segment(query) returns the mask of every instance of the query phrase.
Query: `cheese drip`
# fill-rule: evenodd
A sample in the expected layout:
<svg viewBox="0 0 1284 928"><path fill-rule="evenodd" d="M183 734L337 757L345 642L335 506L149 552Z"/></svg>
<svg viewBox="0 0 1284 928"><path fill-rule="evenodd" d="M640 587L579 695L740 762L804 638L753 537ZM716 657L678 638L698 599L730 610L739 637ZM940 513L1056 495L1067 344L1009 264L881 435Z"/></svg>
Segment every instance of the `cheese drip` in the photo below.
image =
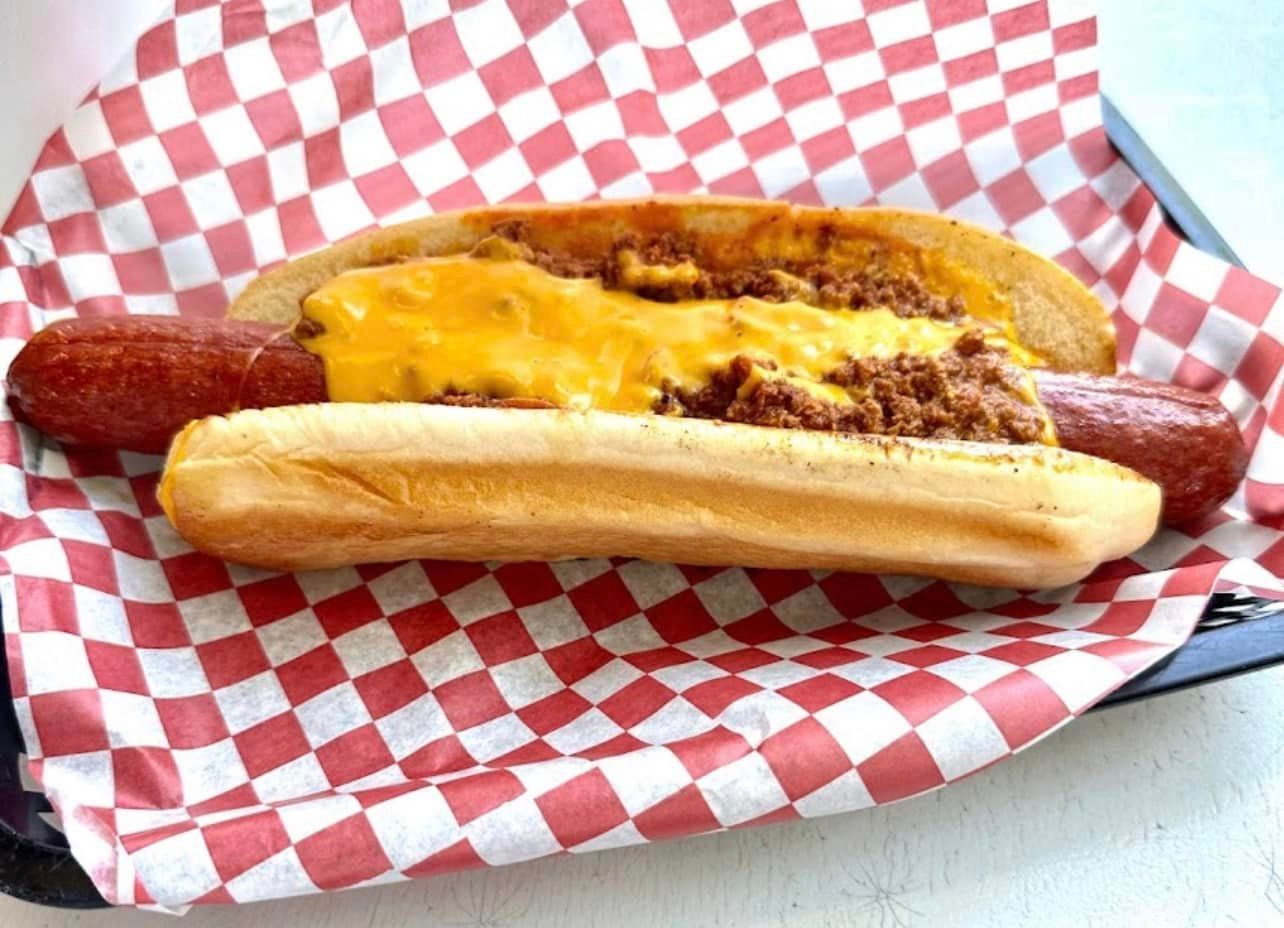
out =
<svg viewBox="0 0 1284 928"><path fill-rule="evenodd" d="M455 255L354 270L338 275L304 300L303 316L321 325L321 335L299 337L303 346L323 358L330 400L342 402L420 401L451 392L540 399L564 408L649 413L666 389L701 387L739 355L776 365L761 376L785 378L832 402L852 402L845 389L824 382L825 375L853 357L886 358L904 352L935 355L950 348L975 319L960 324L897 316L888 309L825 309L797 301L774 303L750 297L658 303L627 291L605 289L600 280L558 278L523 260ZM987 311L987 342L1006 347L1022 367L1040 360L1017 345L1011 319L996 319ZM1023 375L1021 398L1031 405L1039 405L1030 376Z"/></svg>

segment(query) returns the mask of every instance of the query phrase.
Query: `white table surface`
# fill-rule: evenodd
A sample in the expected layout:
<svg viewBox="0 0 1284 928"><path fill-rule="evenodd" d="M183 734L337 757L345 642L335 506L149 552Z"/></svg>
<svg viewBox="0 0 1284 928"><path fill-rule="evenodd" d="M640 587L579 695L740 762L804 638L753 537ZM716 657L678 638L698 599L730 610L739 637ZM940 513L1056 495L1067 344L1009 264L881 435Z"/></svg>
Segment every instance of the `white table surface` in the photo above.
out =
<svg viewBox="0 0 1284 928"><path fill-rule="evenodd" d="M1102 88L1250 271L1284 283L1284 53L1284 3L1279 0L1098 0Z"/></svg>
<svg viewBox="0 0 1284 928"><path fill-rule="evenodd" d="M293 925L392 928L434 925L482 928L685 925L807 926L1036 925L1040 928L1132 925L1284 925L1284 667L1090 715L1012 760L928 797L866 812L328 896L192 912L185 921L196 926ZM1251 269L1276 277L1284 244L1284 78L1277 49L1284 36L1284 6L1279 0L1167 2L1155 0L1101 0L1104 87ZM162 1L0 0L0 124L7 129L0 150L0 216L6 212L43 140L153 14ZM80 913L43 909L0 896L0 926L157 925L159 916L127 911Z"/></svg>

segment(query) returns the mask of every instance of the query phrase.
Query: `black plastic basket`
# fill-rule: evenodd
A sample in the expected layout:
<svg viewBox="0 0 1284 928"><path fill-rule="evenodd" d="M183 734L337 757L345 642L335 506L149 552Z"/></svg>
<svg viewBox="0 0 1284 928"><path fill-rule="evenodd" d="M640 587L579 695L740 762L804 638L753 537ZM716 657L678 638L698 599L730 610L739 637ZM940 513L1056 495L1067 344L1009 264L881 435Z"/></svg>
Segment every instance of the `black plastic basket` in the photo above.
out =
<svg viewBox="0 0 1284 928"><path fill-rule="evenodd" d="M26 763L25 748L12 701L7 660L0 660L0 892L26 901L64 908L99 908L107 905L85 872L73 858L63 834L45 819L53 810L43 793L25 786L22 774Z"/></svg>

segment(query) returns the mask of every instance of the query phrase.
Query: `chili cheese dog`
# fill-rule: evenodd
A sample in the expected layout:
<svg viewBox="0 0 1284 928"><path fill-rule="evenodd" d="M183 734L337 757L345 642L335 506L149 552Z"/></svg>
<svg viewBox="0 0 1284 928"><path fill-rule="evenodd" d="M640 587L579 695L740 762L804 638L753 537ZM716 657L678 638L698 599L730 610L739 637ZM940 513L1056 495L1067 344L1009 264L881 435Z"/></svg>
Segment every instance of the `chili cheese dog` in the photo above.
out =
<svg viewBox="0 0 1284 928"><path fill-rule="evenodd" d="M158 451L191 419L170 449L160 499L179 532L202 549L243 562L291 569L410 557L539 558L617 554L705 563L893 570L1005 585L1061 585L1142 544L1154 530L1162 495L1168 520L1198 515L1223 501L1243 474L1243 446L1233 422L1216 401L1170 387L1114 378L1113 332L1102 306L1064 270L1004 239L943 217L892 210L824 210L715 199L662 199L557 207L508 207L445 215L359 237L263 275L230 308L233 321L87 320L51 326L24 349L9 372L10 402L18 416L60 440Z"/></svg>
<svg viewBox="0 0 1284 928"><path fill-rule="evenodd" d="M35 334L9 370L9 402L18 418L60 442L160 454L189 421L239 410L329 402L323 361L276 325L232 320L190 320L171 317L132 316L62 320ZM1051 419L1059 446L1121 464L1159 484L1163 492L1162 521L1176 524L1208 514L1232 493L1242 476L1246 456L1234 420L1215 399L1193 390L1134 378L1064 373L1040 367L1032 372L1039 400ZM771 413L772 408L743 404L731 409L730 393L709 392L695 413L715 416ZM487 399L489 405L513 408L553 407L550 401L513 397ZM449 394L437 398L446 405L480 403L479 397ZM885 424L881 413L866 426ZM822 418L815 426L833 425Z"/></svg>

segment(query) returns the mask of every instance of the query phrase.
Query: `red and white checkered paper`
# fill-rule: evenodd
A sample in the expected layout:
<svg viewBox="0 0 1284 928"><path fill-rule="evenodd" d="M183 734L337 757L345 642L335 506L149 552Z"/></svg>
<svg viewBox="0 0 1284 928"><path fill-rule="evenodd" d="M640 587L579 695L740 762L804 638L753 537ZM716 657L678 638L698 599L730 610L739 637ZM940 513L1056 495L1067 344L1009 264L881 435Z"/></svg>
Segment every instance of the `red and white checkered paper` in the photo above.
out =
<svg viewBox="0 0 1284 928"><path fill-rule="evenodd" d="M885 203L940 209L1009 233L1069 266L1115 311L1122 362L1135 372L1213 391L1234 411L1255 449L1249 480L1222 513L1183 531L1166 530L1144 550L1073 587L1033 596L883 576L679 567L622 560L500 566L418 562L288 576L234 567L193 552L175 537L153 498L158 458L66 451L6 419L0 422L0 584L14 699L36 775L62 816L74 851L109 901L172 908L334 889L865 807L931 790L1008 756L1058 727L1183 642L1215 587L1280 593L1284 561L1284 405L1279 402L1284 310L1279 288L1189 248L1165 227L1153 197L1108 146L1099 117L1092 12L1079 2L795 0L656 4L619 0L576 3L178 2L49 142L4 228L0 262L0 343L9 358L34 330L62 316L125 313L215 315L257 271L373 225L481 202L708 191L833 204Z"/></svg>

